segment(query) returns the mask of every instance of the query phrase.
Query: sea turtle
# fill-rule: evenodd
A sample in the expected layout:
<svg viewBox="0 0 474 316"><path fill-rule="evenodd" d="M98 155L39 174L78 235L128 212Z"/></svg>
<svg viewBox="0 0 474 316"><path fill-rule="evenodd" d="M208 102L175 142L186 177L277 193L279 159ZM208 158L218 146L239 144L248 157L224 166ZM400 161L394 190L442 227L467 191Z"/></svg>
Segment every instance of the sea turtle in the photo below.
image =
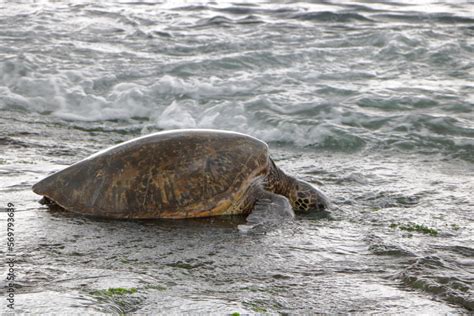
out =
<svg viewBox="0 0 474 316"><path fill-rule="evenodd" d="M69 211L82 214L102 217L128 219L170 218L174 219L236 214L251 214L246 221L256 222L269 215L288 217L294 217L293 209L299 211L322 210L328 206L328 201L322 192L310 184L287 175L277 167L269 155L268 144L253 137L240 133L216 130L173 130L156 133L130 140L99 152L91 156L45 178L33 186L33 191Z"/></svg>

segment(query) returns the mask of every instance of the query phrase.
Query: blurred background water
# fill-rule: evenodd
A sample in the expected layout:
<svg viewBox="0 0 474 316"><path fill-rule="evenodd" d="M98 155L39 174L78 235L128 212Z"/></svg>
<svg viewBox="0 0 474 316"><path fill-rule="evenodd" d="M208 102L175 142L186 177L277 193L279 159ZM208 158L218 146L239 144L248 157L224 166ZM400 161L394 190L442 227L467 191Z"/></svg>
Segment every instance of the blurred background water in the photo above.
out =
<svg viewBox="0 0 474 316"><path fill-rule="evenodd" d="M112 3L38 1L15 4L0 2L0 176L2 203L12 202L16 204L17 310L21 312L178 312L298 312L461 313L474 310L474 215L474 83L474 6L468 1L425 1L414 1L216 2L194 2L120 1ZM143 134L173 128L217 128L247 133L269 142L273 157L285 171L321 186L335 204L331 214L303 216L264 236L240 235L236 227L242 219L130 222L96 220L52 211L39 205L30 188L36 181L100 149ZM105 297L92 294L107 287L137 287L137 293L118 297ZM421 230L409 231L418 224L437 231L437 235Z"/></svg>

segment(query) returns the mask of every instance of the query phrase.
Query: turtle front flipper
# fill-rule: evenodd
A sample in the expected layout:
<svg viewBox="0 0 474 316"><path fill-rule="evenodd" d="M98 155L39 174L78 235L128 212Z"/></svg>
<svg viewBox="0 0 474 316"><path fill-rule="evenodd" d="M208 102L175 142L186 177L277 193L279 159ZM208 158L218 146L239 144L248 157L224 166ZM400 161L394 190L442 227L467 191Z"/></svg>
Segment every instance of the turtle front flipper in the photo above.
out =
<svg viewBox="0 0 474 316"><path fill-rule="evenodd" d="M244 233L253 232L261 233L277 226L283 222L293 219L295 215L290 203L286 197L266 191L260 187L255 204L251 212L246 219L247 224L237 226L239 230Z"/></svg>

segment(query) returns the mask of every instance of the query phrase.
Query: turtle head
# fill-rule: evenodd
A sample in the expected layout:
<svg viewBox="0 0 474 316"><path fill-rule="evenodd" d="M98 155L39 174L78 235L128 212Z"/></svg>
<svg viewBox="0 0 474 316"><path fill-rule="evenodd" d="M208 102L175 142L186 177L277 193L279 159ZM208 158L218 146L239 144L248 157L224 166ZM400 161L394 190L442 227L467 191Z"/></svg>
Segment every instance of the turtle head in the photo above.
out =
<svg viewBox="0 0 474 316"><path fill-rule="evenodd" d="M293 187L289 195L289 199L292 206L295 211L308 212L313 210L320 211L325 210L329 205L329 201L327 197L318 189L314 186L309 183L300 180L296 180Z"/></svg>

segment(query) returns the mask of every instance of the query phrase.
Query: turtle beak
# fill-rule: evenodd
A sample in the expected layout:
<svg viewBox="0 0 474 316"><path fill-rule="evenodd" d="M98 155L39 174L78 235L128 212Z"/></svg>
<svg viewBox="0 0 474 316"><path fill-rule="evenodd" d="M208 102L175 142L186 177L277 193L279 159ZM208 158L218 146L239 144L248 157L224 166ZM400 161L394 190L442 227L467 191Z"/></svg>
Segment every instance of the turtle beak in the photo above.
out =
<svg viewBox="0 0 474 316"><path fill-rule="evenodd" d="M322 191L315 187L314 188L317 198L315 205L316 203L316 210L318 211L322 211L328 209L330 205L329 199L327 197Z"/></svg>

